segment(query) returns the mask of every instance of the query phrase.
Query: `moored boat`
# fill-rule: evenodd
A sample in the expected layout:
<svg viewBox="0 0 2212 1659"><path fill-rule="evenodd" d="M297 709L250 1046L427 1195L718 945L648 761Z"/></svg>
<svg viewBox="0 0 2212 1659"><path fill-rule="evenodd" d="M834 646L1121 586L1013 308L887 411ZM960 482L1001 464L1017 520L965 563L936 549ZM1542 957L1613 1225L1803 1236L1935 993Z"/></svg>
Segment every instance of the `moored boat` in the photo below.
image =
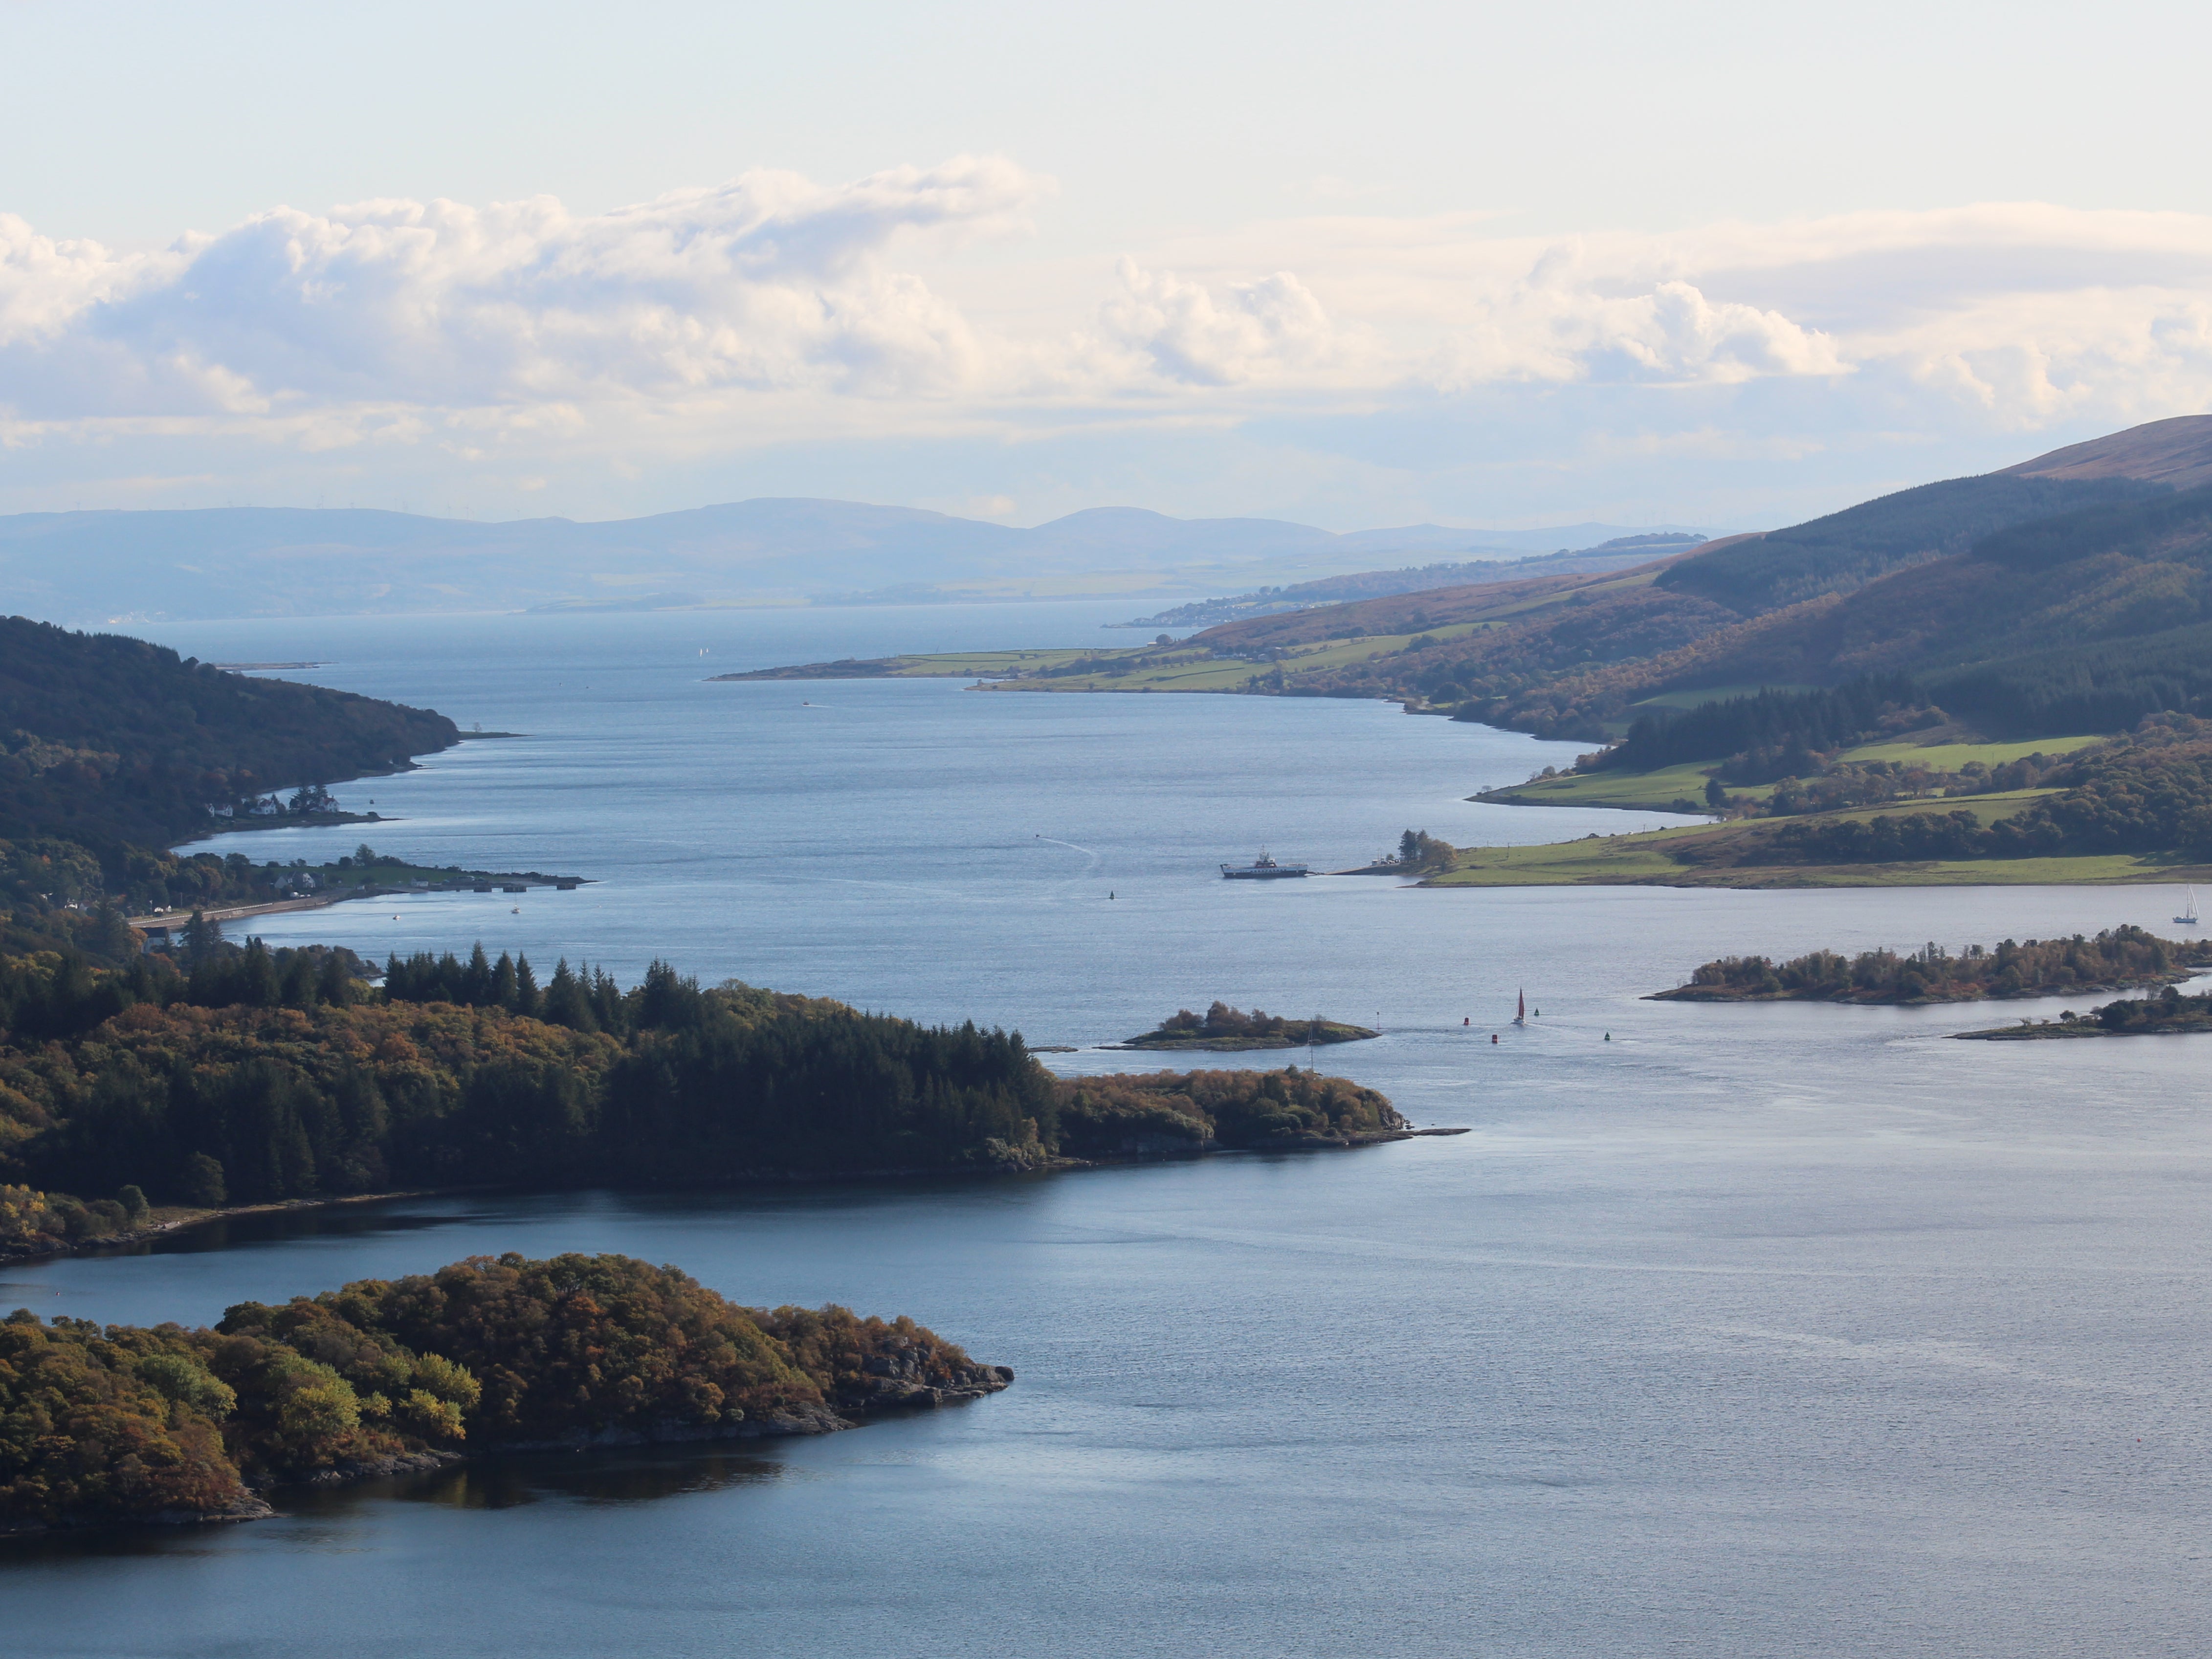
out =
<svg viewBox="0 0 2212 1659"><path fill-rule="evenodd" d="M1309 873L1309 866L1304 864L1285 864L1278 862L1263 848L1255 860L1249 866L1220 865L1224 879L1276 879L1306 877Z"/></svg>

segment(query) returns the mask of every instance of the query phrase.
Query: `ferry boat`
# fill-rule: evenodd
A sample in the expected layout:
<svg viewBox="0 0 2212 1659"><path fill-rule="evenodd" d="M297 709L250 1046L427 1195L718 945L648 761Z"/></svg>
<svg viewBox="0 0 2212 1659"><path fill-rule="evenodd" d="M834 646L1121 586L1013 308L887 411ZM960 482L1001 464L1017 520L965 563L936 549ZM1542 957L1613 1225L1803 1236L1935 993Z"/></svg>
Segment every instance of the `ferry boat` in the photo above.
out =
<svg viewBox="0 0 2212 1659"><path fill-rule="evenodd" d="M1255 860L1249 866L1232 866L1225 863L1219 866L1224 878L1267 880L1306 877L1310 872L1305 864L1283 864L1277 861L1263 848Z"/></svg>

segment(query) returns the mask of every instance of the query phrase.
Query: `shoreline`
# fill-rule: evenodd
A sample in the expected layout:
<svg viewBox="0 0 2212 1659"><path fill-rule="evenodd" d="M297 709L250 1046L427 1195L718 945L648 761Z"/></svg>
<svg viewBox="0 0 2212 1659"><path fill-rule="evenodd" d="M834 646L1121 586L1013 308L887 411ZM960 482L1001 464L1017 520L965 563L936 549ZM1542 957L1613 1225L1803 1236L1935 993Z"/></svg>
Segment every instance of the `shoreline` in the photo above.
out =
<svg viewBox="0 0 2212 1659"><path fill-rule="evenodd" d="M1230 1036L1151 1041L1142 1037L1115 1042L1091 1045L1092 1052L1159 1052L1163 1053L1287 1051L1341 1045L1379 1037L1381 1032L1364 1028L1342 1026L1310 1039L1283 1039Z"/></svg>
<svg viewBox="0 0 2212 1659"><path fill-rule="evenodd" d="M17 1266L112 1252L120 1254L193 1229L240 1218L328 1209L384 1201L501 1190L483 1185L438 1188L409 1188L368 1194L296 1199L210 1209L165 1206L155 1208L173 1212L167 1217L120 1231L76 1240L61 1239L50 1245L30 1250L16 1245L0 1245L0 1266Z"/></svg>
<svg viewBox="0 0 2212 1659"><path fill-rule="evenodd" d="M774 1170L749 1171L738 1182L697 1189L656 1188L530 1187L477 1184L280 1200L173 1215L137 1228L78 1240L59 1240L34 1249L0 1245L0 1266L22 1266L79 1256L121 1254L199 1227L243 1218L330 1209L411 1199L536 1192L694 1190L732 1194L814 1182L828 1184L1040 1175L1176 1161L1182 1158L1260 1152L1340 1151L1422 1138L1451 1137L1472 1133L1468 1127L1440 1126L1378 1131L1351 1135L1310 1135L1296 1140L1249 1146L1194 1145L1186 1151L1096 1158L1054 1157L1024 1164L829 1171Z"/></svg>
<svg viewBox="0 0 2212 1659"><path fill-rule="evenodd" d="M1644 995L1638 1000L1723 1004L1799 1002L1864 1007L1912 1007L1957 1006L1985 1000L2036 1000L2076 995L2108 994L2157 985L2180 984L2204 975L2209 969L2199 967L2146 977L2100 983L2025 989L2010 993L1994 991L1954 996L1885 996L1816 995L1783 991L1771 993L1740 991L1727 987L1687 985Z"/></svg>
<svg viewBox="0 0 2212 1659"><path fill-rule="evenodd" d="M366 884L340 890L287 899L200 909L205 921L222 923L267 915L325 908L347 901L478 892L487 886L526 890L550 888L559 891L596 883L599 878L546 876L538 872L470 872L434 885L381 886ZM193 910L182 907L125 917L126 923L136 929L176 928L189 921Z"/></svg>
<svg viewBox="0 0 2212 1659"><path fill-rule="evenodd" d="M2182 1036L2212 1033L2212 1024L2201 1019L2187 1024L2149 1024L2111 1030L2094 1021L2078 1019L2069 1023L2046 1022L1948 1034L1953 1040L2010 1041L2033 1041L2143 1036Z"/></svg>

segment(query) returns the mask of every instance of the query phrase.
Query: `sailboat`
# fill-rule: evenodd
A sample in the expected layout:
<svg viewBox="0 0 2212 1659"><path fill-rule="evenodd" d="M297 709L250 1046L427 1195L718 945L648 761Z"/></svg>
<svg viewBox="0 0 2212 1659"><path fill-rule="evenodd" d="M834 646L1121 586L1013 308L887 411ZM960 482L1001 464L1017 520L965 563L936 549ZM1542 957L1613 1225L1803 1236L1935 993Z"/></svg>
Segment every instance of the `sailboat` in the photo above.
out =
<svg viewBox="0 0 2212 1659"><path fill-rule="evenodd" d="M2194 888L2192 884L2189 889L2188 901L2184 913L2172 918L2177 925L2193 927L2199 924L2198 908Z"/></svg>
<svg viewBox="0 0 2212 1659"><path fill-rule="evenodd" d="M1517 1026L1525 1025L1527 1012L1525 988L1519 993L1516 1016L1511 1024Z"/></svg>

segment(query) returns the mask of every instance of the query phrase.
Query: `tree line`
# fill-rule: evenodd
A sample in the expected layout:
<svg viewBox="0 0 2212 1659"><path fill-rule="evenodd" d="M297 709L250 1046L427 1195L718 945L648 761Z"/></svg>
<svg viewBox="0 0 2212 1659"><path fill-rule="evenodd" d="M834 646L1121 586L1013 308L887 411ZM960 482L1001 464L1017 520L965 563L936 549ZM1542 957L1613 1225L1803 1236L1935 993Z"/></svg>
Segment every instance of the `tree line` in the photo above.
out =
<svg viewBox="0 0 2212 1659"><path fill-rule="evenodd" d="M1955 956L1934 941L1911 953L1875 949L1848 958L1838 952L1820 950L1778 963L1764 956L1727 957L1697 967L1686 987L1657 994L1661 1000L1802 1000L1884 1003L1964 1000L2062 994L2074 990L2166 983L2212 963L2212 941L2169 941L2134 926L2122 926L2095 935L2019 942L2008 939L1990 948L1974 944Z"/></svg>
<svg viewBox="0 0 2212 1659"><path fill-rule="evenodd" d="M1866 676L1834 689L1802 690L1763 689L1757 693L1711 701L1682 711L1653 710L1638 718L1621 743L1588 759L1581 769L1640 772L1699 761L1721 762L1723 783L1765 783L1789 775L1805 776L1823 769L1821 756L1867 740L1879 732L1886 721L1924 726L1937 719L1910 678L1902 675Z"/></svg>
<svg viewBox="0 0 2212 1659"><path fill-rule="evenodd" d="M708 988L659 962L627 990L604 971L559 965L542 989L522 957L395 957L380 989L357 977L358 959L326 948L268 950L256 940L179 971L143 962L112 970L56 956L0 960L9 1028L0 1054L0 1246L104 1235L124 1224L121 1197L202 1207L435 1185L720 1185L795 1173L1036 1169L1066 1155L1071 1138L1091 1144L1068 1091L1030 1056L1019 1034L963 1024L934 1027L735 983ZM1387 1100L1300 1075L1296 1083L1235 1073L1240 1082L1191 1084L1176 1106L1206 1144L1253 1145L1276 1133L1295 1140L1319 1125L1392 1127Z"/></svg>

